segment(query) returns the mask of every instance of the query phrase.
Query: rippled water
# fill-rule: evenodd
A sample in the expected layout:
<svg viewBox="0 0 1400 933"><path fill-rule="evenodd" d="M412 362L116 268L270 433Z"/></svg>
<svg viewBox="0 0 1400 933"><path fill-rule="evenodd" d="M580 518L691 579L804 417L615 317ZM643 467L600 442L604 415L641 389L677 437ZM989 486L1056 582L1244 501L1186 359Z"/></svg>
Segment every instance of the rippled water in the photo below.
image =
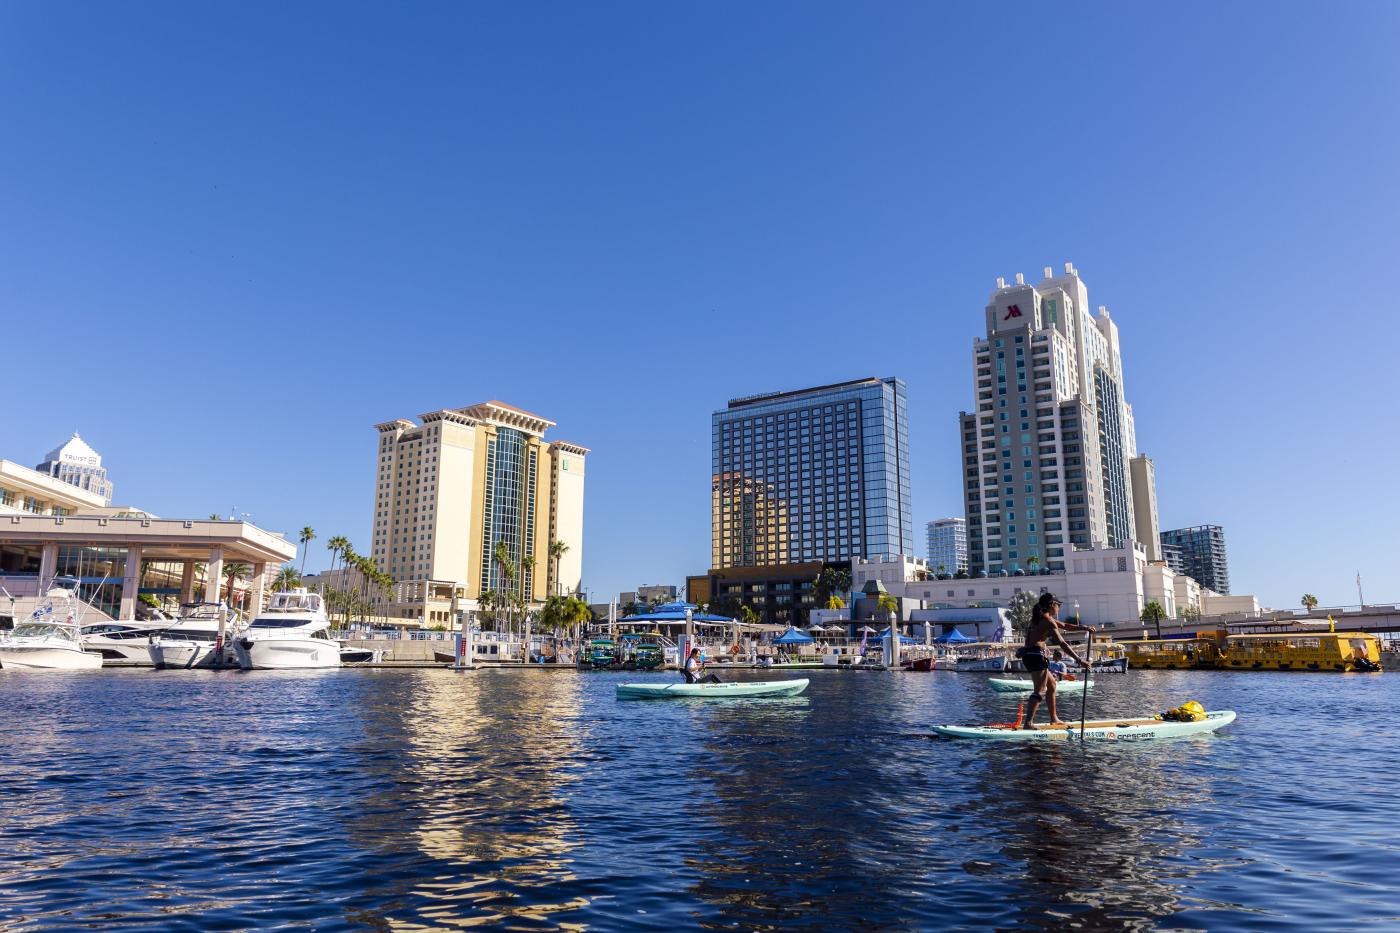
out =
<svg viewBox="0 0 1400 933"><path fill-rule="evenodd" d="M1400 802L1393 790L1400 675L1139 672L1101 676L1089 709L1115 715L1171 707L1189 698L1242 714L1228 734L1128 746L1020 747L921 738L933 722L1008 720L1017 702L991 693L980 675L815 673L806 695L788 700L616 702L616 682L658 675L425 670L274 673L112 671L0 676L0 929L250 929L800 929L1181 928L1223 930L1387 929L1400 925Z"/></svg>

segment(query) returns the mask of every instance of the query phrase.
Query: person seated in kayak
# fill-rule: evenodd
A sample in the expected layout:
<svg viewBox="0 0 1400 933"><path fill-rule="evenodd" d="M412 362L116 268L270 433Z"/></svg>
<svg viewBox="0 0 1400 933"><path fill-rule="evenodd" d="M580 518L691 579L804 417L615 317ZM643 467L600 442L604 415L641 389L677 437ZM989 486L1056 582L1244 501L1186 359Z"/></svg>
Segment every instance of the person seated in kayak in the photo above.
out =
<svg viewBox="0 0 1400 933"><path fill-rule="evenodd" d="M1063 660L1063 652L1059 649L1055 649L1053 653L1053 657L1049 664L1049 671L1057 682L1072 681L1076 680L1075 674L1069 673L1069 669Z"/></svg>
<svg viewBox="0 0 1400 933"><path fill-rule="evenodd" d="M720 679L712 673L707 675L703 674L704 664L698 647L692 647L684 665L683 672L687 684L704 683L721 683Z"/></svg>
<svg viewBox="0 0 1400 933"><path fill-rule="evenodd" d="M1077 623L1061 622L1057 617L1061 603L1051 593L1043 593L1033 609L1031 621L1027 629L1025 645L1019 654L1032 681L1033 689L1020 728L1033 729L1034 717L1040 703L1044 700L1050 715L1050 725L1064 725L1064 721L1059 719L1056 711L1055 680L1049 669L1050 662L1045 653L1046 641L1053 640L1072 657L1080 667L1088 668L1087 660L1080 658L1061 633L1067 630L1094 632L1094 628Z"/></svg>

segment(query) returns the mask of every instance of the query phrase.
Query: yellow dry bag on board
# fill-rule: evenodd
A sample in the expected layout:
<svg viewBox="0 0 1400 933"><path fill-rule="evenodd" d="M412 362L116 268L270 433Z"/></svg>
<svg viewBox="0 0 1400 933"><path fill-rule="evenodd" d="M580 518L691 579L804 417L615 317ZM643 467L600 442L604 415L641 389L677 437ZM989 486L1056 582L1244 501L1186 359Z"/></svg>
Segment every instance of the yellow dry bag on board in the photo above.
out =
<svg viewBox="0 0 1400 933"><path fill-rule="evenodd" d="M1200 721L1207 718L1207 714L1199 702L1190 701L1163 714L1160 718L1170 721Z"/></svg>

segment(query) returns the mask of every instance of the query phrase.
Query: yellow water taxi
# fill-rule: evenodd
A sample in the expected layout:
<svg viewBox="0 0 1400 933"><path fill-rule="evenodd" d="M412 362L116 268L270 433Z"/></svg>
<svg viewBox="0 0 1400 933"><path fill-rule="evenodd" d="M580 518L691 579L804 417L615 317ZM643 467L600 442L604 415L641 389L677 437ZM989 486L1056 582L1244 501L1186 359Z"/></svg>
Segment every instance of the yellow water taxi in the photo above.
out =
<svg viewBox="0 0 1400 933"><path fill-rule="evenodd" d="M1231 635L1223 631L1196 633L1195 637L1129 640L1121 642L1135 668L1154 669L1293 670L1304 671L1374 671L1382 669L1380 644L1376 636L1355 632L1315 632L1243 634Z"/></svg>
<svg viewBox="0 0 1400 933"><path fill-rule="evenodd" d="M1221 669L1332 671L1380 671L1380 643L1375 636L1358 632L1317 632L1297 634L1270 633L1230 635L1224 639L1220 664Z"/></svg>

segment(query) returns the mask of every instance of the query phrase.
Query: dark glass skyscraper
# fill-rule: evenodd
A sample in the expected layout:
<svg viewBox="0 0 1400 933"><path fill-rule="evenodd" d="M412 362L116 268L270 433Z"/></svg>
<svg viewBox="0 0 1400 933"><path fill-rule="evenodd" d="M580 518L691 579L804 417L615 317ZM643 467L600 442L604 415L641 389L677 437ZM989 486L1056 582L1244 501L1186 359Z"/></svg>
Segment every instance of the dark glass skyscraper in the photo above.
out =
<svg viewBox="0 0 1400 933"><path fill-rule="evenodd" d="M735 399L712 415L712 567L750 567L913 554L912 518L910 508L906 390L901 379L872 377L828 386Z"/></svg>
<svg viewBox="0 0 1400 933"><path fill-rule="evenodd" d="M1160 536L1164 557L1173 571L1189 575L1203 586L1223 595L1230 595L1230 586L1225 542L1222 525L1202 525L1181 529L1162 531Z"/></svg>

